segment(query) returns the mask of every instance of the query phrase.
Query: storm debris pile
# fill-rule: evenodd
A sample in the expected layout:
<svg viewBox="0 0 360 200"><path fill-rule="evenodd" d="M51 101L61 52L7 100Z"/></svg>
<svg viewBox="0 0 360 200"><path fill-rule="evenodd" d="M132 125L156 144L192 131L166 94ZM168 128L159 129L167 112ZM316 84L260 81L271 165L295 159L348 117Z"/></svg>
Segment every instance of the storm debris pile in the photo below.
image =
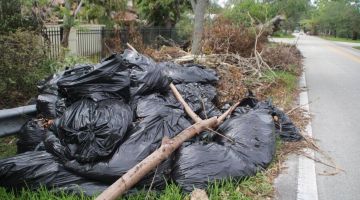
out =
<svg viewBox="0 0 360 200"><path fill-rule="evenodd" d="M170 62L156 62L150 58L130 50L125 50L123 54L115 54L103 60L96 65L77 65L70 69L52 76L38 84L39 94L37 101L38 115L51 120L50 126L44 126L35 118L26 123L19 134L18 155L0 160L0 186L13 189L25 187L36 189L42 185L54 190L79 193L81 191L88 195L99 193L159 147L164 136L171 138L195 123L186 114L182 105L176 99L169 88L169 84L173 83L194 112L203 119L218 116L231 105L227 104L221 107L216 106L218 93L215 87L220 78L215 71L204 66L190 63L182 65ZM302 138L298 130L285 113L273 106L271 101L259 101L250 93L216 131L226 137L221 136L210 131L204 131L194 138L186 142L177 151L137 184L136 188L148 187L152 184L152 188L161 189L165 187L167 181L174 181L185 191L191 191L194 187L206 189L208 182L230 178L240 179L252 175L268 166L274 157L276 136L288 141L296 141Z"/></svg>

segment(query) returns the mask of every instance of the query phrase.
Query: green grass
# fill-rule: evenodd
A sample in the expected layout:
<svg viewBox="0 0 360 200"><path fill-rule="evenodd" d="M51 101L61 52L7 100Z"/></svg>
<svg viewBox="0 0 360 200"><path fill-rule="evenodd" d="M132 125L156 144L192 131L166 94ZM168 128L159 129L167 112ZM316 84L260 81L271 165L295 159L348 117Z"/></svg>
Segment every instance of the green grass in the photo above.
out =
<svg viewBox="0 0 360 200"><path fill-rule="evenodd" d="M265 173L259 171L255 176L249 177L241 181L225 180L212 183L208 187L207 192L209 199L216 200L228 199L231 200L242 200L261 199L265 199L272 196L273 191L273 187L269 177L267 177ZM7 191L3 188L0 187L0 199L13 200L45 200L49 199L68 200L91 200L96 197L87 197L83 195L74 195L66 194L63 192L52 192L43 187L35 191L24 189L16 193L12 191ZM145 199L152 200L177 200L190 199L190 194L182 193L180 188L173 183L166 186L164 190L160 192L153 192L155 191L148 192L144 190L132 195L118 199L137 200L141 200Z"/></svg>
<svg viewBox="0 0 360 200"><path fill-rule="evenodd" d="M321 38L332 41L346 42L355 43L360 43L360 42L359 38L358 40L353 40L348 38L344 38L329 36L320 36Z"/></svg>
<svg viewBox="0 0 360 200"><path fill-rule="evenodd" d="M8 137L0 138L0 159L3 158L5 158L16 154L16 149L17 151L16 144L16 137L12 136L11 136Z"/></svg>
<svg viewBox="0 0 360 200"><path fill-rule="evenodd" d="M208 186L207 191L209 198L213 200L232 199L236 200L265 199L273 195L273 188L271 179L266 175L266 171L257 173L255 176L244 178L246 179L240 181L226 180L214 182ZM45 200L49 199L66 200L90 200L96 197L90 197L71 195L59 192L55 193L50 191L45 188L41 188L35 191L28 189L23 189L15 194L13 191L7 191L3 188L0 187L0 199L15 200ZM149 192L142 190L123 199L134 200L141 200L146 199L153 200L157 199L164 200L175 200L190 199L190 194L182 193L180 188L173 183L169 183L163 191L159 192L155 192L153 191ZM1 151L0 153L1 157L6 157L15 154L14 147L12 151ZM279 150L282 143L278 138L276 144L276 149ZM273 164L271 164L268 170L272 168ZM275 156L274 163L277 159Z"/></svg>
<svg viewBox="0 0 360 200"><path fill-rule="evenodd" d="M360 50L360 46L354 46L356 47L352 47L359 50Z"/></svg>
<svg viewBox="0 0 360 200"><path fill-rule="evenodd" d="M271 37L278 38L295 38L295 36L291 34L290 34L280 31L273 33Z"/></svg>

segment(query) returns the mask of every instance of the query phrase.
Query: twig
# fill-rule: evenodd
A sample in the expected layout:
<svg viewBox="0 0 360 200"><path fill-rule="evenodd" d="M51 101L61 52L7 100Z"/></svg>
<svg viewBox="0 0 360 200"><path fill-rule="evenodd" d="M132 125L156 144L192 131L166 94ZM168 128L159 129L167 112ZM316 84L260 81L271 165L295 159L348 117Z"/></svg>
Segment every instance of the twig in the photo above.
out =
<svg viewBox="0 0 360 200"><path fill-rule="evenodd" d="M137 53L138 53L138 52L133 46L128 43L126 43L129 48Z"/></svg>
<svg viewBox="0 0 360 200"><path fill-rule="evenodd" d="M232 106L225 112L219 117L218 117L217 121L218 119L218 125L219 125L224 121L227 116L233 112L240 103L241 102L238 102L236 103Z"/></svg>
<svg viewBox="0 0 360 200"><path fill-rule="evenodd" d="M150 192L152 187L157 173L158 167L157 165L155 172L154 171L154 175L152 181L147 192L145 199L148 199L148 196Z"/></svg>
<svg viewBox="0 0 360 200"><path fill-rule="evenodd" d="M173 93L177 100L181 103L184 108L185 112L189 115L192 120L196 122L201 122L202 120L190 107L185 101L182 97L181 95L174 84L172 83L170 83L170 87Z"/></svg>
<svg viewBox="0 0 360 200"><path fill-rule="evenodd" d="M308 103L300 105L292 109L286 113L288 115L294 111L304 106L308 105L312 103L310 100Z"/></svg>
<svg viewBox="0 0 360 200"><path fill-rule="evenodd" d="M208 119L208 117L206 111L205 104L203 98L200 97L201 100L204 113L206 119Z"/></svg>

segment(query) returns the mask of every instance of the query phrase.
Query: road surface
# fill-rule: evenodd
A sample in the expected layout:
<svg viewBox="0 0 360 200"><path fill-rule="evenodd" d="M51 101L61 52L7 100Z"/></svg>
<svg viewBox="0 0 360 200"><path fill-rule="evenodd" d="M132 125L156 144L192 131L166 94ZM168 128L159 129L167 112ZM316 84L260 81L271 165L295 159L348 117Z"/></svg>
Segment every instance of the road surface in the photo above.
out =
<svg viewBox="0 0 360 200"><path fill-rule="evenodd" d="M316 180L318 195L318 199L323 200L360 200L360 51L350 47L360 44L352 45L328 41L315 37L303 35L298 39L298 47L304 56L304 64L310 104L310 111L313 116L312 121L312 133L317 142L322 150L328 153L345 172L330 176L320 175L335 171L319 163L315 164ZM276 186L280 192L279 199L295 199L297 195L295 187L297 183L292 181L297 174L296 167L291 167L297 164L296 159L291 159L288 163L293 170L289 170L287 177L282 177L283 181ZM288 186L285 190L288 194L284 194L284 188ZM318 153L317 157L322 158Z"/></svg>

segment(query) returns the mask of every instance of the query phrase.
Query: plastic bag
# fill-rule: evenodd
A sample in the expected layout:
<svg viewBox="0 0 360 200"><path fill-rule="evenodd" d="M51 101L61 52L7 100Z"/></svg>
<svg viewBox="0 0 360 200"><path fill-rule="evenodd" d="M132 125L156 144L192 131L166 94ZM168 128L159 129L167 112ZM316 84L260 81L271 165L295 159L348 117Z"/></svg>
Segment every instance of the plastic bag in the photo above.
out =
<svg viewBox="0 0 360 200"><path fill-rule="evenodd" d="M251 111L248 113L240 116L236 116L226 120L217 131L225 135L235 141L235 143L223 137L219 137L216 142L206 144L194 143L187 146L183 145L177 152L174 167L171 174L172 179L178 183L184 191L191 192L194 187L199 188L206 188L209 182L231 178L238 180L244 177L253 175L258 171L267 167L271 161L275 152L275 142L274 125L271 116L267 114L267 111Z"/></svg>
<svg viewBox="0 0 360 200"><path fill-rule="evenodd" d="M184 129L191 125L183 116L183 112L180 110L164 107L151 115L146 117L140 122L135 127L131 132L129 137L120 146L115 152L113 156L107 161L87 164L83 165L76 161L70 161L65 164L66 168L71 170L80 175L96 180L112 183L138 163L144 159L159 147L164 136L171 138ZM153 187L156 188L163 187L167 176L169 175L171 167L171 162L172 158L170 157L159 166L157 170L154 170L145 177L137 186L149 186L155 174Z"/></svg>
<svg viewBox="0 0 360 200"><path fill-rule="evenodd" d="M17 147L17 153L22 153L28 151L33 151L40 142L42 142L45 137L45 132L44 128L38 123L40 122L35 119L33 119L24 124L21 129L17 136L18 136Z"/></svg>
<svg viewBox="0 0 360 200"><path fill-rule="evenodd" d="M58 136L63 145L66 146L67 155L70 155L70 158L74 158L80 162L91 162L102 159L110 155L124 139L126 133L132 122L132 112L129 106L120 100L110 99L96 102L89 99L85 99L76 102L67 108L67 109L60 119L59 125Z"/></svg>
<svg viewBox="0 0 360 200"><path fill-rule="evenodd" d="M215 99L217 93L216 92L216 88L209 84L205 85L197 83L190 83L186 84L177 84L176 86L179 92L195 113L199 115L204 119L207 118L212 118L210 117L221 115L221 113L219 109L214 106L213 102ZM178 105L179 107L183 107L182 106L171 93L169 102L170 102L174 105Z"/></svg>
<svg viewBox="0 0 360 200"><path fill-rule="evenodd" d="M130 75L131 83L131 92L132 96L139 95L148 94L152 92L166 92L169 88L169 86L170 82L168 77L164 75L161 69L153 65L139 65L141 66L134 65L131 69Z"/></svg>
<svg viewBox="0 0 360 200"><path fill-rule="evenodd" d="M80 187L84 183L87 187L83 188L91 192L96 189L100 189L97 187L93 187L93 185L98 186L105 186L104 184L96 183L88 180L82 177L76 175L64 169L61 164L57 162L55 157L48 153L44 151L32 151L17 155L16 156L0 160L0 186L13 189L27 188L34 189L44 186L50 189L54 187L65 187L71 185L75 186L76 185Z"/></svg>
<svg viewBox="0 0 360 200"><path fill-rule="evenodd" d="M37 96L36 106L37 110L40 115L46 118L51 119L58 117L62 115L66 108L65 103L65 99L55 95L51 94L41 94Z"/></svg>
<svg viewBox="0 0 360 200"><path fill-rule="evenodd" d="M206 69L202 65L191 64L181 65L171 62L163 62L157 63L150 58L144 55L135 52L131 50L124 50L123 57L131 63L137 65L141 68L151 67L159 69L168 77L175 83L197 83L212 84L216 83L219 79L217 76L215 71L211 69Z"/></svg>
<svg viewBox="0 0 360 200"><path fill-rule="evenodd" d="M130 74L128 69L129 65L128 63L124 61L121 55L116 55L114 54L97 65L93 71L91 66L82 66L82 68L76 68L71 70L65 71L63 76L58 82L59 92L71 102L74 102L80 99L89 98L95 101L100 101L106 99L113 98L129 100L129 90L130 80L129 76Z"/></svg>
<svg viewBox="0 0 360 200"><path fill-rule="evenodd" d="M153 93L153 94L142 96L137 96L133 99L132 103L132 107L135 111L136 115L136 117L141 118L146 117L152 115L165 107L169 108L172 107L175 109L180 107L179 103L174 105L172 102L173 101L169 99L168 94Z"/></svg>
<svg viewBox="0 0 360 200"><path fill-rule="evenodd" d="M162 63L158 63L158 67L161 67L165 75L171 78L171 79L175 84L182 83L196 83L211 84L215 84L219 79L215 71L211 69L205 69L203 66L194 64L189 64L182 66L178 64L170 62L160 62Z"/></svg>
<svg viewBox="0 0 360 200"><path fill-rule="evenodd" d="M58 80L62 77L63 73L58 73L60 74L55 74L40 82L37 87L38 87L38 92L40 93L37 98L36 103L36 107L39 114L46 118L55 118L62 115L63 112L65 108L65 100L59 95L58 90L57 84Z"/></svg>
<svg viewBox="0 0 360 200"><path fill-rule="evenodd" d="M283 140L286 141L298 141L302 139L303 139L303 137L300 133L300 131L291 120L288 115L286 115L283 111L276 107L272 104L271 100L265 101L259 101L252 95L250 95L242 100L239 107L236 108L233 114L234 115L240 115L249 112L249 110L259 110L264 109L268 111L269 115L274 116L272 117L277 116L278 120L274 121L277 135Z"/></svg>

